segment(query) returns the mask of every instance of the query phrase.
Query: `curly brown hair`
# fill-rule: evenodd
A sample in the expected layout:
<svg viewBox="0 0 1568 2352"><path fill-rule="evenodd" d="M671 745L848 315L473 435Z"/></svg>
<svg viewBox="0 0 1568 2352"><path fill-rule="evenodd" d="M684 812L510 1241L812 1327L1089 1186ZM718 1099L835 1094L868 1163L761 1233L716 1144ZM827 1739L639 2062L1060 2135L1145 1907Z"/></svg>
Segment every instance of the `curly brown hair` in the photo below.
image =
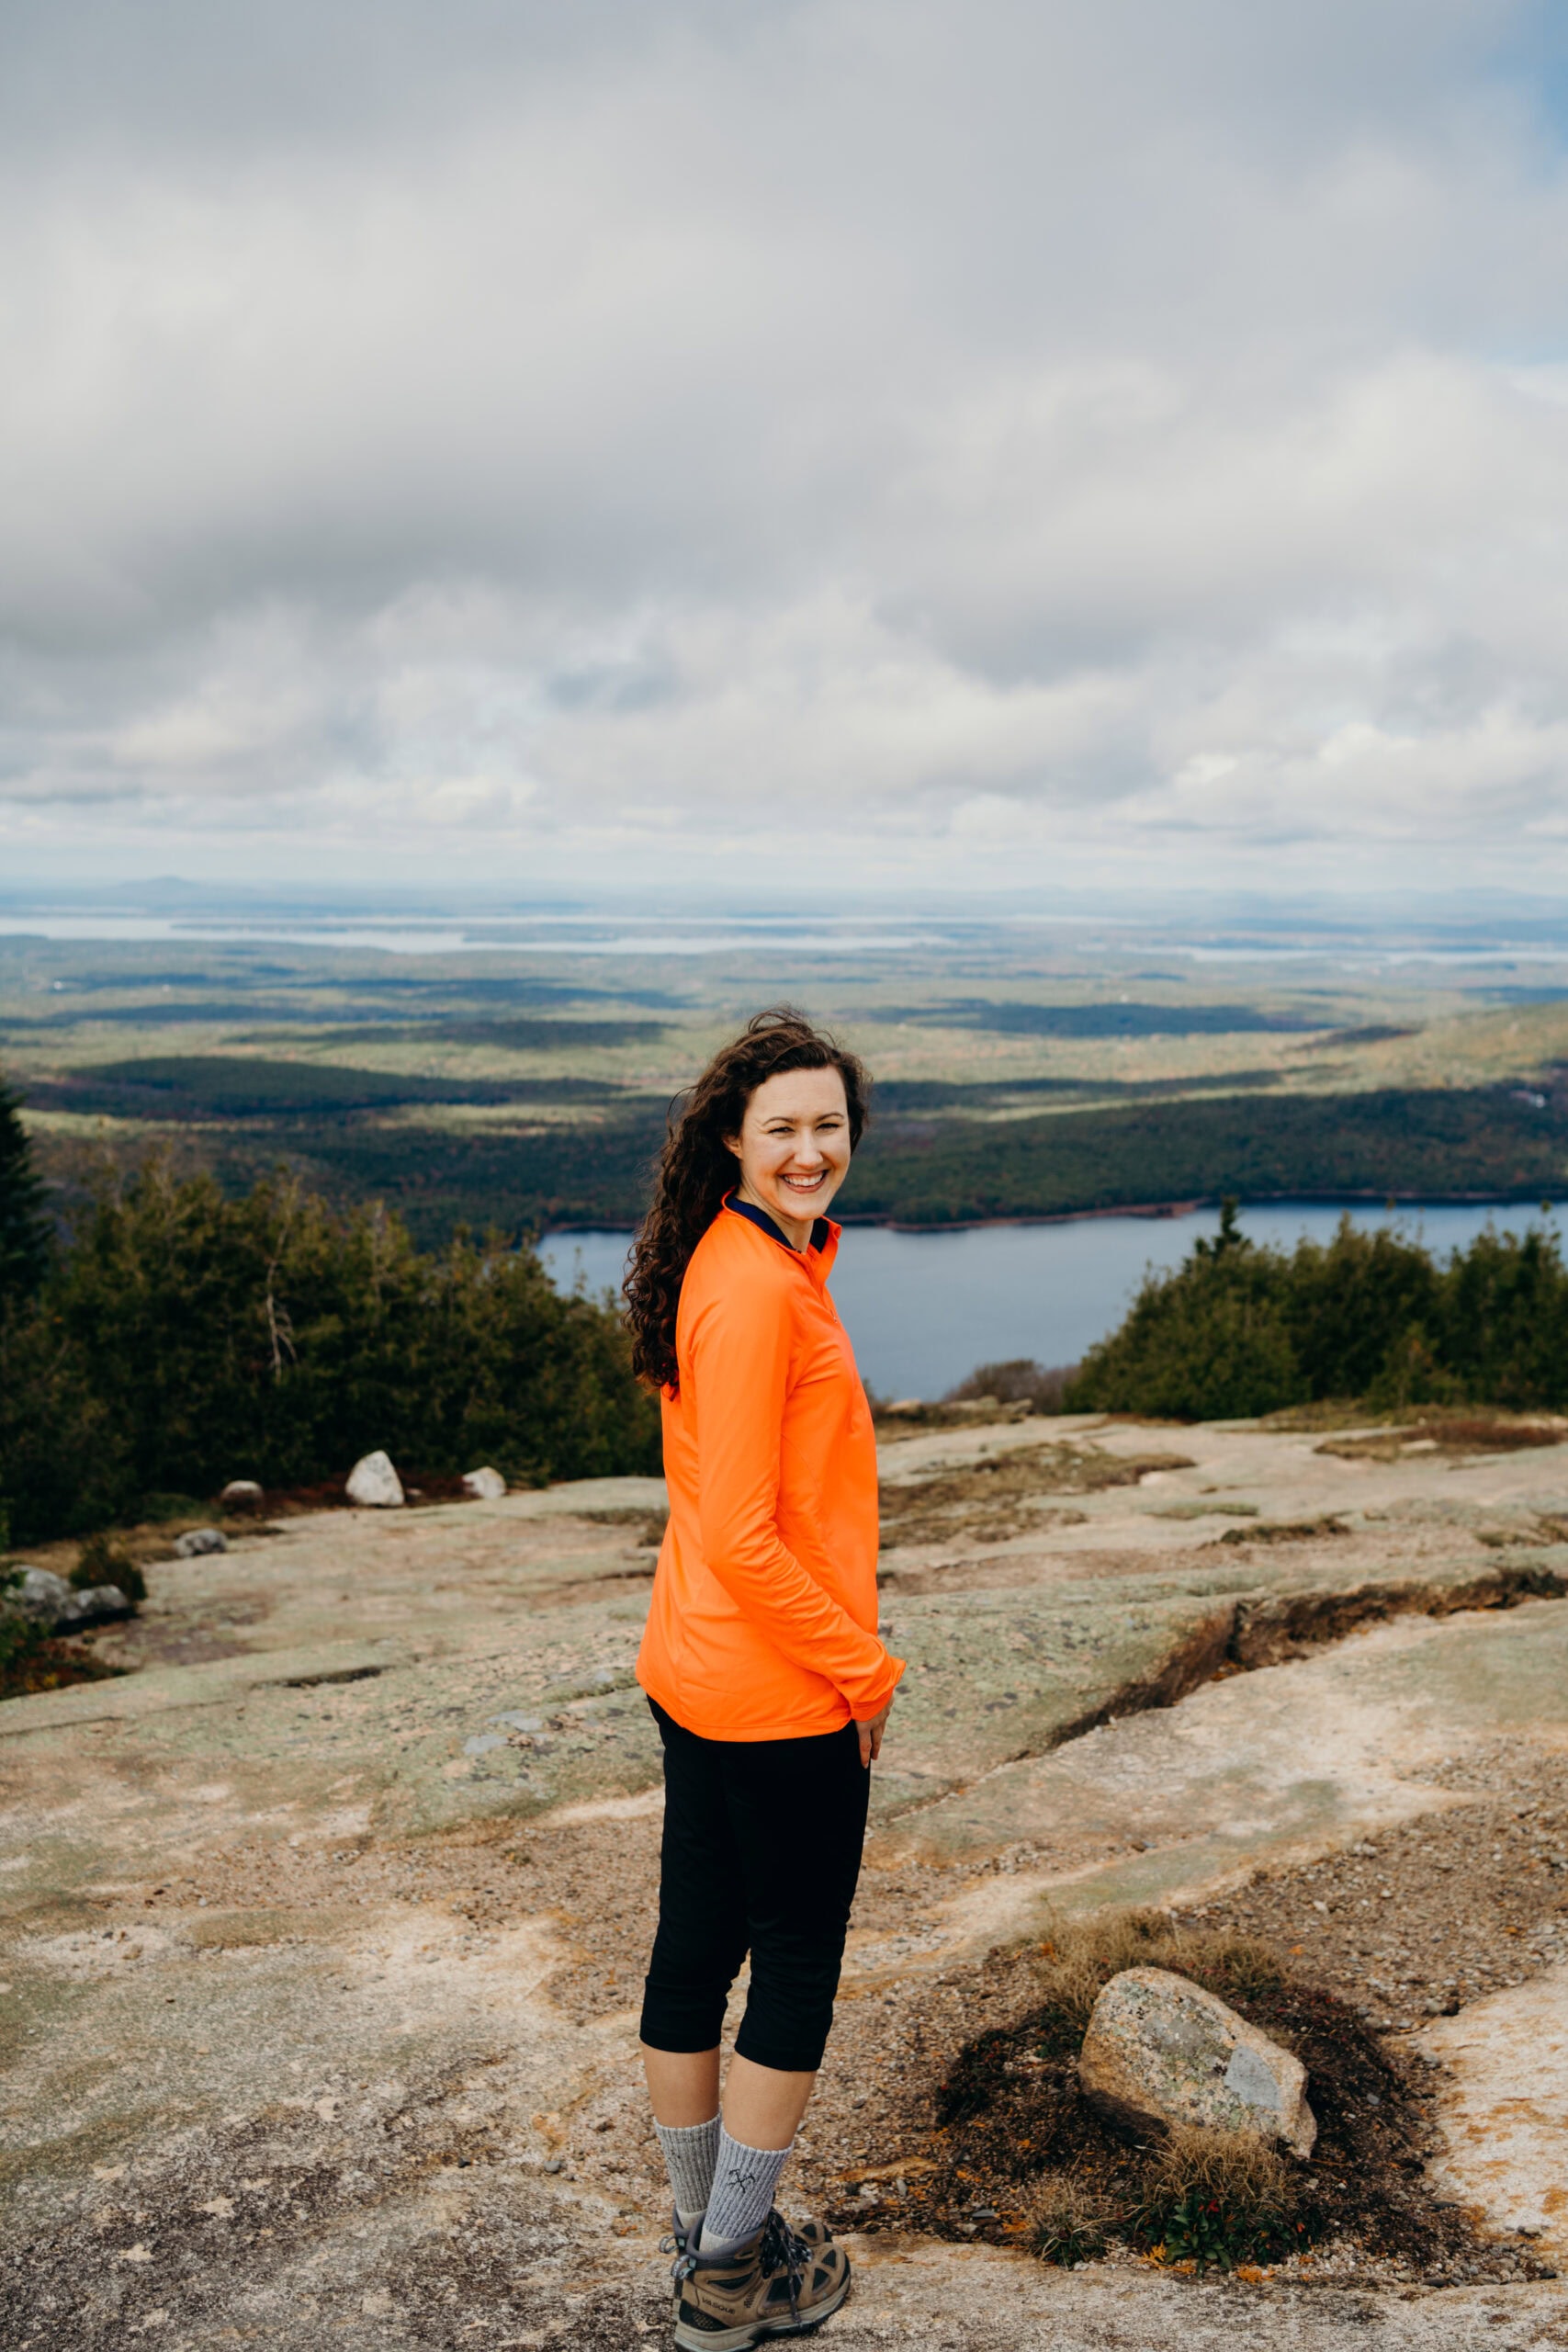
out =
<svg viewBox="0 0 1568 2352"><path fill-rule="evenodd" d="M738 1164L725 1139L739 1136L747 1104L760 1085L774 1076L795 1069L837 1069L844 1083L852 1150L858 1147L869 1117L870 1078L860 1060L792 1006L783 1004L755 1014L739 1036L719 1051L697 1080L672 1107L656 1173L652 1204L637 1236L624 1288L635 1372L649 1385L674 1390L678 1385L675 1337L679 1297L685 1271L698 1242L738 1180Z"/></svg>

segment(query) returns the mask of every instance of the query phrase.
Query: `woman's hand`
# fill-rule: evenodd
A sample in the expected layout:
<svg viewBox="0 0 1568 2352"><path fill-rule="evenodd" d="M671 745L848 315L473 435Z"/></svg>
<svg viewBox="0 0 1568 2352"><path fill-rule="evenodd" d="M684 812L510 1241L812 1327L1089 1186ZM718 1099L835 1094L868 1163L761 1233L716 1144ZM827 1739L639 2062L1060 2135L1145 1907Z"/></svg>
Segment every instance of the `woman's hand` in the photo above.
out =
<svg viewBox="0 0 1568 2352"><path fill-rule="evenodd" d="M893 1702L892 1696L874 1718L856 1722L862 1766L867 1769L879 1755L885 1731Z"/></svg>

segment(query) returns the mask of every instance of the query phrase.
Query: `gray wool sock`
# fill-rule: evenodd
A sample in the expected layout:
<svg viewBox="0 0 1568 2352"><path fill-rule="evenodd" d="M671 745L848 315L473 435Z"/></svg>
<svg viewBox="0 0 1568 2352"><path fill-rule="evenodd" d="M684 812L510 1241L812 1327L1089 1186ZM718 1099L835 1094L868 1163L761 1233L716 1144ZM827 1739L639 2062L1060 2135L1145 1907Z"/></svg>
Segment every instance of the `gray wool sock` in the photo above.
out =
<svg viewBox="0 0 1568 2352"><path fill-rule="evenodd" d="M655 2129L666 2164L681 2227L687 2232L701 2220L708 2203L721 2130L720 2117L716 2114L708 2122L690 2127L668 2127L655 2121Z"/></svg>
<svg viewBox="0 0 1568 2352"><path fill-rule="evenodd" d="M698 2251L705 2257L723 2258L760 2235L773 2205L774 2191L791 2150L756 2150L734 2140L726 2130L721 2130L709 2200L702 2227Z"/></svg>

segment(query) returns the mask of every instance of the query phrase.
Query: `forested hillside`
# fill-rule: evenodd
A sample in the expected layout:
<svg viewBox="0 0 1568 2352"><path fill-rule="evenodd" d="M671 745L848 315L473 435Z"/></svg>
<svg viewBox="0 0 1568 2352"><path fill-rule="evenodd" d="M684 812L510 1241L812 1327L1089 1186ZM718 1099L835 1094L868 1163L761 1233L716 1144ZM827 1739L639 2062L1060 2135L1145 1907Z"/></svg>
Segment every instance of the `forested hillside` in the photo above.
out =
<svg viewBox="0 0 1568 2352"><path fill-rule="evenodd" d="M1540 1199L1568 1179L1568 1098L1516 1086L1285 1094L1255 1085L1205 1098L1051 1081L1004 1090L993 1084L926 1081L885 1085L840 1205L846 1218L933 1226L1239 1198ZM28 1095L35 1106L144 1114L152 1102L187 1159L197 1154L230 1193L241 1193L283 1161L343 1206L378 1199L396 1208L423 1247L440 1248L458 1223L522 1236L555 1226L633 1226L641 1216L668 1103L588 1080L482 1081L407 1080L354 1070L233 1061L120 1066ZM539 1124L388 1123L381 1114L400 1104L521 1105L539 1101ZM51 1144L53 1168L70 1191L94 1155L78 1145ZM997 1111L1043 1097L1069 1106L999 1117Z"/></svg>
<svg viewBox="0 0 1568 2352"><path fill-rule="evenodd" d="M229 1199L209 1175L177 1182L156 1163L122 1189L107 1185L69 1243L47 1246L37 1185L13 1105L0 1106L0 1488L17 1542L77 1532L212 1493L232 1476L282 1488L333 1477L376 1446L420 1471L456 1474L487 1461L521 1482L658 1469L658 1408L634 1382L619 1318L596 1302L558 1295L531 1250L455 1235L438 1251L420 1252L400 1219L376 1204L341 1215L287 1174Z"/></svg>
<svg viewBox="0 0 1568 2352"><path fill-rule="evenodd" d="M921 1118L887 1105L874 1119L842 1198L841 1216L920 1227L1239 1197L1537 1198L1562 1186L1568 1168L1568 1117L1550 1102L1540 1109L1506 1089L1317 1096L1232 1095L1212 1100L1161 1100L998 1120L938 1114ZM646 1204L649 1170L663 1132L663 1105L607 1113L598 1125L558 1125L525 1136L344 1125L295 1136L293 1145L346 1197L385 1196L432 1245L458 1219L535 1232L551 1225L634 1225Z"/></svg>

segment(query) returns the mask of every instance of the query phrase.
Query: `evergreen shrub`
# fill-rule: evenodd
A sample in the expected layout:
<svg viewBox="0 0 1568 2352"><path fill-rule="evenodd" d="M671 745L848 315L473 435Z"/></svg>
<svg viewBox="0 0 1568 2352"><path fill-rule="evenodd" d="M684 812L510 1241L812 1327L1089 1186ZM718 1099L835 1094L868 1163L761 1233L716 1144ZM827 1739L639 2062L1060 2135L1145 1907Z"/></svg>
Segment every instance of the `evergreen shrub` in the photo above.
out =
<svg viewBox="0 0 1568 2352"><path fill-rule="evenodd" d="M140 1516L147 1498L210 1495L231 1477L249 1476L273 1490L325 1481L377 1446L412 1469L455 1474L490 1461L514 1483L658 1470L659 1407L635 1382L618 1315L602 1302L556 1293L534 1250L459 1231L444 1250L422 1254L399 1219L375 1205L342 1217L288 1173L231 1200L207 1175L178 1182L156 1163L123 1189L105 1191L71 1249L60 1251L38 1285L0 1304L0 1479L17 1543L75 1533Z"/></svg>
<svg viewBox="0 0 1568 2352"><path fill-rule="evenodd" d="M1235 1202L1225 1203L1217 1236L1198 1241L1180 1268L1148 1275L1122 1326L1089 1351L1066 1392L1066 1409L1125 1411L1179 1419L1245 1418L1309 1402L1359 1398L1374 1409L1476 1402L1522 1410L1568 1404L1568 1275L1555 1234L1537 1227L1518 1235L1488 1229L1443 1262L1397 1230L1358 1231L1345 1216L1326 1245L1303 1238L1289 1252L1253 1243L1240 1231Z"/></svg>

